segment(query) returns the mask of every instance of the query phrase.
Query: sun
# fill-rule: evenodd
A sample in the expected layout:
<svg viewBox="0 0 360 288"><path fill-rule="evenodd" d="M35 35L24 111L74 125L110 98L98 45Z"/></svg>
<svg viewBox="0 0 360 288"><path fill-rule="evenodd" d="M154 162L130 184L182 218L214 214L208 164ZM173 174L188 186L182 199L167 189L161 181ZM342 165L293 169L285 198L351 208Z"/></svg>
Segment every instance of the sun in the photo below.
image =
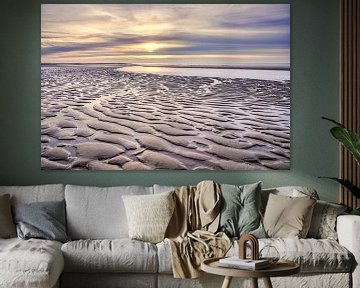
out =
<svg viewBox="0 0 360 288"><path fill-rule="evenodd" d="M151 41L147 42L144 42L137 44L134 45L133 48L135 51L150 54L159 55L169 51L170 50L176 48L183 47L185 46L181 43L172 43L161 41Z"/></svg>
<svg viewBox="0 0 360 288"><path fill-rule="evenodd" d="M146 42L141 45L144 50L149 53L152 53L158 50L161 46L159 43L153 42Z"/></svg>

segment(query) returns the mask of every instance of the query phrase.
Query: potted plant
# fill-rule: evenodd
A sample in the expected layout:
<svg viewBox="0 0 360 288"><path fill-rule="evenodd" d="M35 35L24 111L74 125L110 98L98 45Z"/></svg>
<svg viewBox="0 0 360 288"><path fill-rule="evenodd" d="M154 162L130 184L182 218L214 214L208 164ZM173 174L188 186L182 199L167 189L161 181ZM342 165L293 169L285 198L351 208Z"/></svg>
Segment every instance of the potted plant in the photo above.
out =
<svg viewBox="0 0 360 288"><path fill-rule="evenodd" d="M339 141L343 144L346 149L350 151L358 165L360 165L360 136L354 132L349 130L342 124L332 119L327 118L322 116L322 118L337 125L330 129L331 134ZM354 195L356 198L360 198L360 188L355 185L347 179L342 179L334 177L319 177L322 178L327 178L338 182ZM358 207L353 209L352 214L360 215L360 207Z"/></svg>

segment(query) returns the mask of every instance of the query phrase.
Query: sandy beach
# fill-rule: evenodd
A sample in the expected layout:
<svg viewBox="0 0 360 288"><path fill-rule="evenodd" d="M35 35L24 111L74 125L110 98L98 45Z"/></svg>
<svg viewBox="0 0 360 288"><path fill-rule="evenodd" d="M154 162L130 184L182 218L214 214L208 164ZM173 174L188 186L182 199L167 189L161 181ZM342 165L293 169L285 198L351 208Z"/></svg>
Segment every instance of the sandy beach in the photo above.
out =
<svg viewBox="0 0 360 288"><path fill-rule="evenodd" d="M278 81L247 79L231 79L211 77L164 75L122 72L112 66L100 65L89 66L83 65L43 65L41 71L41 169L71 170L149 170L160 169L191 170L205 169L210 170L243 170L290 169L290 81Z"/></svg>

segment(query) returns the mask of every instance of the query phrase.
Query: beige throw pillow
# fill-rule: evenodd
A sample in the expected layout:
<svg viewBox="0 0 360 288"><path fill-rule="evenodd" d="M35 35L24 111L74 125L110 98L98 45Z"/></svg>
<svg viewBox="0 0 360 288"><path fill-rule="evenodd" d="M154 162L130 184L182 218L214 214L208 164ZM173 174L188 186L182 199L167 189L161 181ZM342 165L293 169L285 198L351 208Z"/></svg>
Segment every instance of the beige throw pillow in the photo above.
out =
<svg viewBox="0 0 360 288"><path fill-rule="evenodd" d="M266 208L263 223L266 231L269 237L280 238L294 238L292 237L306 238L310 225L313 210L316 200L310 197L295 197L281 196L273 194L270 194Z"/></svg>
<svg viewBox="0 0 360 288"><path fill-rule="evenodd" d="M126 212L129 229L129 238L154 243L161 242L164 238L165 233L169 222L172 216L174 210L175 204L173 196L173 191L164 193L152 195L126 195L122 196Z"/></svg>
<svg viewBox="0 0 360 288"><path fill-rule="evenodd" d="M11 211L10 196L7 194L0 196L0 238L12 238L17 236L16 231L16 230Z"/></svg>

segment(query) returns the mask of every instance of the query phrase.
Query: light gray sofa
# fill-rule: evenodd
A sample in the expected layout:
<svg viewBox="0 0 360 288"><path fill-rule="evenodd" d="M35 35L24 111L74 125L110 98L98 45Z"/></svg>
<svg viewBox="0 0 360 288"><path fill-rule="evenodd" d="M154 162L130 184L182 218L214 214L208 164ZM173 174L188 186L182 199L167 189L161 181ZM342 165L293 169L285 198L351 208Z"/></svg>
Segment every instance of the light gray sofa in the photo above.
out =
<svg viewBox="0 0 360 288"><path fill-rule="evenodd" d="M12 203L26 203L44 201L65 200L66 206L67 234L73 240L64 244L54 241L34 239L22 240L16 238L8 239L0 239L0 288L21 287L74 287L78 288L107 287L162 287L166 288L179 287L221 287L222 277L207 274L197 280L174 279L172 275L170 246L165 242L154 244L128 239L128 228L122 196L130 194L136 195L160 193L167 191L173 187L155 185L151 187L134 186L101 188L97 187L68 185L41 185L37 186L0 186L0 195L10 194ZM337 218L338 241L326 239L260 239L260 247L269 244L275 246L282 257L296 261L301 264L301 273L290 277L272 278L273 287L324 287L331 288L360 287L360 271L356 263L360 260L360 216L342 215ZM290 187L275 189L279 194L292 195L293 191ZM249 281L242 279L234 279L232 288L241 284L250 285ZM237 242L229 251L227 255L237 255ZM263 201L266 202L266 194L270 190L263 190Z"/></svg>

